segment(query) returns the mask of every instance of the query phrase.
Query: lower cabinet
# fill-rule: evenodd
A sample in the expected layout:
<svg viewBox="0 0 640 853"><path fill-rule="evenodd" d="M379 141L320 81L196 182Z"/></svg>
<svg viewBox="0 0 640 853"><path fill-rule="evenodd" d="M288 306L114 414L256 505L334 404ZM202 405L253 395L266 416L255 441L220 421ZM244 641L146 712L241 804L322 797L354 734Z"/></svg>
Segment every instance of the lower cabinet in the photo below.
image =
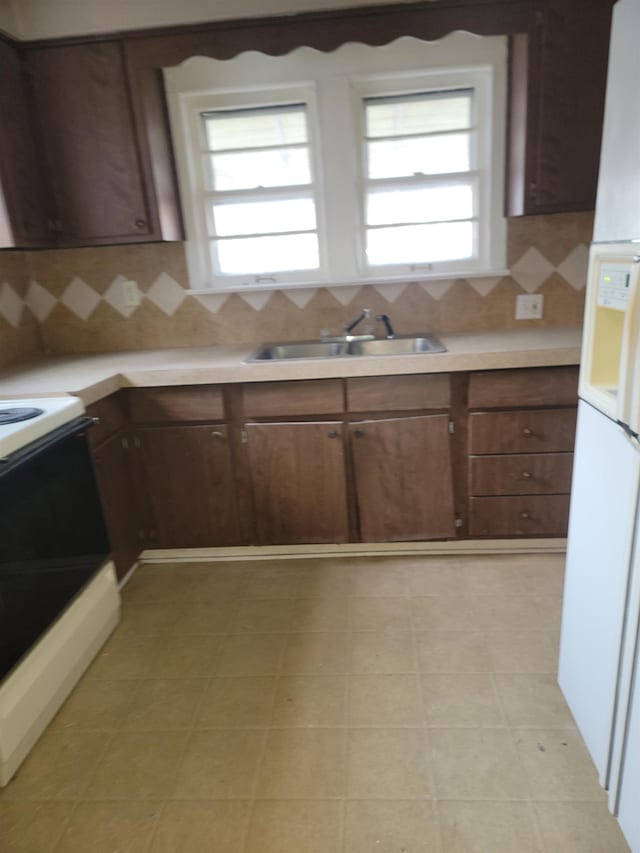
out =
<svg viewBox="0 0 640 853"><path fill-rule="evenodd" d="M444 374L331 379L137 389L107 397L89 409L98 422L90 434L117 570L122 577L143 548L163 548L410 541L475 537L564 536L567 525L577 398L577 368L560 367L478 372L455 377Z"/></svg>
<svg viewBox="0 0 640 853"><path fill-rule="evenodd" d="M450 446L449 418L446 414L361 421L350 426L360 533L363 541L394 541L448 538L455 536L455 518L452 462Z"/></svg>
<svg viewBox="0 0 640 853"><path fill-rule="evenodd" d="M245 426L248 443L250 473L258 544L343 543L349 539L349 526L343 428L342 422L325 421L319 422L276 423L250 423Z"/></svg>
<svg viewBox="0 0 640 853"><path fill-rule="evenodd" d="M94 452L95 470L102 502L117 575L120 580L126 574L135 562L143 546L143 533L138 504L136 498L135 484L131 460L130 443L119 431L102 443Z"/></svg>
<svg viewBox="0 0 640 853"><path fill-rule="evenodd" d="M571 367L543 368L472 373L469 383L469 455L468 459L469 533L470 537L566 537L567 531L575 432L578 370Z"/></svg>
<svg viewBox="0 0 640 853"><path fill-rule="evenodd" d="M137 428L135 439L138 444L143 475L154 528L150 533L151 544L160 547L178 547L217 546L238 544L240 538L234 476L228 440L228 431L225 425L208 424L193 426L189 425Z"/></svg>

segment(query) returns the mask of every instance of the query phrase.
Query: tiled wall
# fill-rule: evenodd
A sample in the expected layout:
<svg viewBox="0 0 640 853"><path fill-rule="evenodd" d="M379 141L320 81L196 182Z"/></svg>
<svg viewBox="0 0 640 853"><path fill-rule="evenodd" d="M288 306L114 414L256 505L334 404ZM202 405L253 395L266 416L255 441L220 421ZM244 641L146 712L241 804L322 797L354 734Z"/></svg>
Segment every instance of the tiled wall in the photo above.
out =
<svg viewBox="0 0 640 853"><path fill-rule="evenodd" d="M573 325L582 322L588 251L592 230L592 213L578 213L513 219L509 221L508 262L512 275L505 278L423 282L235 294L195 296L186 293L187 275L182 244L161 244L34 252L28 254L30 285L14 273L12 288L27 301L14 337L24 342L24 357L30 354L26 331L33 328L37 317L46 353L80 352L313 338L324 328L337 332L365 306L377 313L389 313L398 333L426 331L443 332L517 327L528 324L514 319L516 294L535 291L545 294L543 321L529 321L528 325ZM125 305L120 282L123 278L137 281L144 298L137 309ZM22 257L13 253L4 257L17 265ZM9 352L19 356L15 342ZM0 341L0 364L5 344Z"/></svg>
<svg viewBox="0 0 640 853"><path fill-rule="evenodd" d="M18 252L0 252L0 368L38 357L42 352L39 325L35 316L26 305L29 282L28 256L24 253Z"/></svg>

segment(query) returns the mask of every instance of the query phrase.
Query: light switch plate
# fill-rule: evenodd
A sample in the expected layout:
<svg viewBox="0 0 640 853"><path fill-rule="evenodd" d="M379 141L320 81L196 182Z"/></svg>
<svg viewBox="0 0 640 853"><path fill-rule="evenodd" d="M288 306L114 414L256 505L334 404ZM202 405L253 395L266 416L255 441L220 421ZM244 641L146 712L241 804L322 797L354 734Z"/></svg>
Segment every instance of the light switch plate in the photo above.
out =
<svg viewBox="0 0 640 853"><path fill-rule="evenodd" d="M141 303L141 295L136 280L126 280L121 282L125 305L129 307L138 307Z"/></svg>
<svg viewBox="0 0 640 853"><path fill-rule="evenodd" d="M517 296L516 301L516 306L515 319L526 320L541 319L543 315L543 308L544 298L542 294L522 294Z"/></svg>

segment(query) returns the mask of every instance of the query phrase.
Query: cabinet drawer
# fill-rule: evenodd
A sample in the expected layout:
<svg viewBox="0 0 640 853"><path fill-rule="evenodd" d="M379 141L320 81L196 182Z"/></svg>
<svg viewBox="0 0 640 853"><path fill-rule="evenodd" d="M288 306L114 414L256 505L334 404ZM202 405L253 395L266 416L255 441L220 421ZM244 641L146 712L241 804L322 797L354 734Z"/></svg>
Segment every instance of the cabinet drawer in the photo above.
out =
<svg viewBox="0 0 640 853"><path fill-rule="evenodd" d="M198 422L224 419L224 408L222 392L218 386L182 386L164 388L133 390L129 391L131 420L135 422L170 423L175 422Z"/></svg>
<svg viewBox="0 0 640 853"><path fill-rule="evenodd" d="M504 456L478 456L470 458L469 481L470 494L476 496L493 495L544 494L557 494L570 492L573 457L573 453L552 453L550 454L520 454Z"/></svg>
<svg viewBox="0 0 640 853"><path fill-rule="evenodd" d="M537 368L491 371L472 373L470 377L468 403L470 409L502 408L520 406L577 406L578 367Z"/></svg>
<svg viewBox="0 0 640 853"><path fill-rule="evenodd" d="M469 453L474 454L529 453L573 451L575 435L576 409L518 411L514 412L476 413L470 415Z"/></svg>
<svg viewBox="0 0 640 853"><path fill-rule="evenodd" d="M450 405L450 380L448 374L436 374L432 375L419 375L353 378L347 380L347 406L349 412L400 411L439 409L447 409Z"/></svg>
<svg viewBox="0 0 640 853"><path fill-rule="evenodd" d="M341 413L343 409L343 400L342 381L338 379L272 382L245 385L243 389L244 413L246 417L274 417L304 415L320 415Z"/></svg>
<svg viewBox="0 0 640 853"><path fill-rule="evenodd" d="M566 536L568 523L569 495L528 495L511 497L470 497L469 532L471 536Z"/></svg>
<svg viewBox="0 0 640 853"><path fill-rule="evenodd" d="M125 418L122 397L118 394L113 394L98 401L87 408L87 415L98 420L92 429L87 431L90 446L95 448L124 426Z"/></svg>

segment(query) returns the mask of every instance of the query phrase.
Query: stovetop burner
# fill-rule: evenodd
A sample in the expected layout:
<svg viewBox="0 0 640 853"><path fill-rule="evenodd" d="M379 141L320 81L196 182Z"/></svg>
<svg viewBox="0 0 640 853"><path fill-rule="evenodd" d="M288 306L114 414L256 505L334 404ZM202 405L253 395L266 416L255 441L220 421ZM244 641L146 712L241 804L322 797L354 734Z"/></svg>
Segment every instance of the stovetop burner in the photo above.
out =
<svg viewBox="0 0 640 853"><path fill-rule="evenodd" d="M0 425L10 424L22 421L26 421L43 414L44 410L39 408L29 407L28 408L22 407L21 408L13 407L4 409L0 408Z"/></svg>

